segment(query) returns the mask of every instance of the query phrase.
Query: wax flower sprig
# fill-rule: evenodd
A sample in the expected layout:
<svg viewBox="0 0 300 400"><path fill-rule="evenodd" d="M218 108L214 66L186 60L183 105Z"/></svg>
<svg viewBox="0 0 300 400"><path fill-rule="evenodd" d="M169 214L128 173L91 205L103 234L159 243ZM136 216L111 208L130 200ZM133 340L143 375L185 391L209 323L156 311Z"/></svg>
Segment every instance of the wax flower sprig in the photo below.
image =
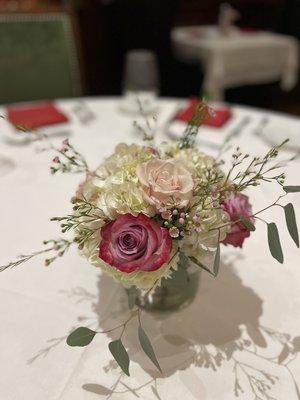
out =
<svg viewBox="0 0 300 400"><path fill-rule="evenodd" d="M245 160L249 158L249 154L242 154L239 147L235 151L232 156L233 159L232 166L229 171L226 178L226 182L230 181L235 184L238 191L242 191L251 186L258 186L262 181L267 182L275 181L283 187L285 180L285 174L282 172L273 176L267 175L271 172L279 169L283 167L283 163L279 162L270 166L270 162L273 162L278 156L281 149L290 141L287 139L280 144L273 147L262 157L253 157L247 166L245 170L239 171L232 177L233 173L237 166L243 164ZM292 157L284 162L292 161L296 157Z"/></svg>
<svg viewBox="0 0 300 400"><path fill-rule="evenodd" d="M11 262L6 265L0 267L0 272L4 271L4 270L9 268L13 268L30 260L35 257L49 253L53 253L50 257L46 258L44 263L47 267L58 258L64 256L73 242L65 239L58 239L56 240L47 240L43 241L43 244L48 246L48 247L39 251L34 252L27 255L20 255L17 260Z"/></svg>
<svg viewBox="0 0 300 400"><path fill-rule="evenodd" d="M87 163L84 157L70 144L68 139L65 139L62 144L62 147L57 149L53 148L58 154L52 161L52 165L50 169L51 173L54 174L58 172L67 173L65 172L71 173L75 173L88 172L88 168Z"/></svg>

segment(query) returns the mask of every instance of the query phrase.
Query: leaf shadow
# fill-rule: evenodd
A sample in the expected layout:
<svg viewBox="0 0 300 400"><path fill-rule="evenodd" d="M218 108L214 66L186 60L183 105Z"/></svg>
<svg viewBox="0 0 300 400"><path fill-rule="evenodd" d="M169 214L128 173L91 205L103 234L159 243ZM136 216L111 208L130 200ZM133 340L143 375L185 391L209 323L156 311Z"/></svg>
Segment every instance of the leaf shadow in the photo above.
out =
<svg viewBox="0 0 300 400"><path fill-rule="evenodd" d="M204 350L205 346L212 346L216 348L228 348L228 355L233 344L241 338L241 326L245 328L256 346L264 347L268 346L259 328L259 320L263 311L263 302L252 288L246 287L235 273L233 265L223 263L217 280L207 274L203 273L201 279L201 287L194 301L187 307L176 312L159 314L146 312L142 313L142 324L155 349L157 357L160 361L165 376L173 375L179 368L180 364L184 369L193 364L198 365L216 361L208 359L207 353L195 358L194 346L198 346ZM93 309L98 318L100 330L107 330L110 326L118 325L124 321L128 312L126 293L121 287L116 293L109 307L112 316L109 320L104 318L102 306L107 298L107 290L113 291L113 286L117 285L105 276L101 276L98 281L99 297L97 302L93 303ZM155 369L140 351L137 339L137 321L132 321L126 328L126 335L124 335L124 342L132 360L137 362L152 376L156 376ZM108 334L113 340L115 337L115 331Z"/></svg>
<svg viewBox="0 0 300 400"><path fill-rule="evenodd" d="M156 313L142 312L141 317L143 327L151 341L163 372L161 375L141 350L138 340L138 319L132 319L128 325L122 339L131 359L148 374L148 381L135 385L129 384L121 373L115 384L109 388L97 383L87 383L82 386L83 390L109 399L115 394L125 397L130 392L136 397L146 388L157 399L163 400L163 396L157 383L158 379L169 377L177 373L183 378L179 381L190 391L192 398L198 398L203 391L203 385L200 380L190 376L190 365L217 371L226 363L231 362L234 380L233 385L235 393L241 395L241 383L238 375L244 374L244 380L249 382L254 373L258 376L256 383L263 384L264 380L277 380L277 375L289 380L289 392L293 393L292 399L300 400L298 381L289 370L289 363L295 359L300 351L300 336L293 338L290 334L278 332L273 329L262 326L260 320L263 313L263 301L252 288L246 286L234 271L238 261L223 256L219 275L216 279L205 273L202 274L200 288L194 301L184 309L169 313ZM74 297L74 301L86 301L90 304L100 331L106 331L123 323L131 313L128 308L127 294L124 289L104 274L99 276L97 284L97 295L91 294L81 288L71 289L69 296ZM65 337L48 340L49 344L28 362L34 362L37 358L47 355L51 349L61 344ZM116 362L112 360L102 368L105 373L118 369ZM120 332L116 330L106 334L110 340L118 339ZM87 322L88 318L81 316L79 320ZM192 378L194 390L191 394ZM272 362L267 358L272 354ZM253 391L248 384L247 389Z"/></svg>
<svg viewBox="0 0 300 400"><path fill-rule="evenodd" d="M93 383L88 383L90 384L84 384L82 387L84 390L98 395L105 396L112 394L112 390L102 385Z"/></svg>
<svg viewBox="0 0 300 400"><path fill-rule="evenodd" d="M138 321L133 319L126 327L126 334L122 339L132 361L136 362L152 379L148 384L149 386L159 378L169 377L176 373L182 373L192 365L216 371L229 361L233 367L233 379L234 395L240 395L247 391L256 396L259 390L263 390L263 399L270 398L268 392L280 379L284 381L289 373L289 391L293 399L300 399L296 379L289 371L288 364L296 358L297 351L290 350L283 358L278 356L283 347L293 348L292 336L262 326L260 320L263 313L263 301L253 289L245 285L235 272L235 262L230 261L230 258L223 257L218 280L207 274L202 273L200 290L192 303L184 309L169 313L142 313L142 325L151 341L163 372L162 376L142 352L137 339ZM92 304L93 310L97 316L101 331L124 322L129 314L126 294L123 288L103 275L98 280L99 298ZM195 400L203 395L203 383L194 376L193 385L190 379L180 379ZM241 389L239 377L242 373L249 386ZM105 312L102 305L106 303L109 295L113 292L113 298ZM271 350L275 355L271 361L264 355ZM111 332L107 334L112 340L119 332ZM252 380L254 375L257 375L254 386ZM138 391L143 385L132 390ZM109 311L111 318L106 318ZM163 394L157 392L161 399ZM189 390L194 386L194 392ZM272 373L274 367L276 374Z"/></svg>

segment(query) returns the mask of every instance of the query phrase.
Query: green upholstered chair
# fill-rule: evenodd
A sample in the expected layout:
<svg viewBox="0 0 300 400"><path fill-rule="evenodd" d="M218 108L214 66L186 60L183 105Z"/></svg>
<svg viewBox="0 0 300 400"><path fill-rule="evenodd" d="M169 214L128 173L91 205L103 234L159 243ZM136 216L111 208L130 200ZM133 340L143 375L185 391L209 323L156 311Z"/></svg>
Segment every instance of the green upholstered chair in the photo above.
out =
<svg viewBox="0 0 300 400"><path fill-rule="evenodd" d="M62 98L80 95L81 89L79 67L71 21L69 15L64 13L55 13L51 14L20 14L0 15L0 104L31 100Z"/></svg>

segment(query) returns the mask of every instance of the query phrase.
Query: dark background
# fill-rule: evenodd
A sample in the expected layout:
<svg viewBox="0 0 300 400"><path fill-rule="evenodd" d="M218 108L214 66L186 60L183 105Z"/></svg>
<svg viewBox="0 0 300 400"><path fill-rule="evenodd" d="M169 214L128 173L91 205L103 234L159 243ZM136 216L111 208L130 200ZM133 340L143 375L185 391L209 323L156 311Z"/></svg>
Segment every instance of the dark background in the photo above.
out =
<svg viewBox="0 0 300 400"><path fill-rule="evenodd" d="M202 73L199 65L189 65L179 62L173 57L170 40L170 31L173 26L199 24L213 24L217 22L218 11L221 1L209 0L116 0L106 6L99 0L86 0L78 10L78 16L82 33L83 48L87 71L87 92L91 94L119 94L121 90L121 85L124 55L128 50L135 48L148 48L155 51L159 60L161 80L161 96L188 96L199 93L202 81ZM236 0L229 3L239 11L241 16L238 25L242 26L274 31L292 35L300 38L300 0ZM283 93L280 89L278 83L265 85L253 86L227 90L225 100L285 111L296 114L300 114L300 89L296 88L291 93Z"/></svg>
<svg viewBox="0 0 300 400"><path fill-rule="evenodd" d="M212 0L92 0L54 1L32 0L26 12L39 12L66 11L72 15L76 32L77 44L80 50L84 91L84 95L116 95L121 93L124 54L131 49L141 48L152 49L157 54L160 72L160 95L165 96L185 97L199 93L203 77L200 65L190 65L182 63L175 59L172 53L170 38L170 32L173 26L213 24L217 22L218 10L222 1ZM284 33L300 38L300 0L233 0L229 3L239 11L241 16L237 25L244 27L248 27ZM300 85L291 92L285 93L280 90L278 81L271 84L230 89L226 93L226 100L234 102L279 110L300 115ZM4 4L8 0L0 0L0 6ZM25 1L19 3L25 5Z"/></svg>

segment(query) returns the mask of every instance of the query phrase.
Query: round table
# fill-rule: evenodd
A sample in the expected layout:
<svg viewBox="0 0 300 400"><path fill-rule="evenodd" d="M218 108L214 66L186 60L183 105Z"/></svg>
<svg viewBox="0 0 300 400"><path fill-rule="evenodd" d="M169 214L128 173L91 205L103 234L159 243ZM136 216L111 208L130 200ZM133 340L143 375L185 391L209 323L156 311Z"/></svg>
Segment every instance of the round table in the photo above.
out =
<svg viewBox="0 0 300 400"><path fill-rule="evenodd" d="M189 307L170 315L142 314L143 326L150 337L164 373L159 374L141 352L136 335L135 321L128 325L123 339L131 357L131 377L123 376L106 347L114 336L110 334L97 335L91 344L84 348L69 348L64 341L74 327L85 326L106 330L123 322L128 314L124 289L90 265L73 250L51 267L44 267L42 260L37 258L12 270L8 270L0 274L1 312L0 342L1 350L0 398L7 400L75 400L110 399L177 400L181 399L234 400L238 393L241 400L256 399L299 400L300 372L300 313L300 284L299 251L292 242L285 226L283 211L278 206L267 213L264 219L278 223L285 256L285 265L278 264L269 254L265 225L257 222L257 229L245 243L244 249L222 248L222 264L219 276L215 279L203 272L198 296ZM11 128L2 122L1 152L15 161L15 169L1 177L1 243L0 264L4 264L18 254L40 249L42 240L60 237L58 226L48 221L53 216L64 215L70 211L69 201L82 177L74 175L51 176L48 171L52 154L36 150L46 145L38 142L27 145L14 145L5 140ZM119 112L117 98L95 98L82 100L95 117L87 123L81 123L75 111L78 100L57 101L58 105L70 118L70 122L63 126L52 127L45 130L58 146L62 139L55 136L60 132L69 136L69 141L85 155L89 164L94 167L113 151L114 146L120 141L138 142L138 135L132 128L132 117ZM214 153L216 149L206 145L212 135L215 145L236 128L246 116L250 120L234 138L234 143L249 153L262 154L270 147L259 136L257 130L263 118L283 118L286 124L286 135L299 120L245 107L233 106L233 119L222 129L202 128L199 144L205 151ZM266 184L257 190L249 192L255 211L277 199L278 187ZM178 106L178 102L165 99L159 102L158 125L162 128ZM299 184L299 161L295 161L287 166L288 184ZM300 197L292 194L290 198L300 219ZM166 139L161 128L158 139ZM292 154L285 152L282 157L287 158Z"/></svg>
<svg viewBox="0 0 300 400"><path fill-rule="evenodd" d="M270 32L256 31L245 31L237 29L232 29L231 34L227 36L221 35L217 26L191 26L174 28L171 34L175 54L182 60L187 62L196 61L200 62L204 71L203 89L213 100L222 100L226 89L233 88L239 86L280 81L283 90L290 90L296 85L298 77L298 41L293 37Z"/></svg>

